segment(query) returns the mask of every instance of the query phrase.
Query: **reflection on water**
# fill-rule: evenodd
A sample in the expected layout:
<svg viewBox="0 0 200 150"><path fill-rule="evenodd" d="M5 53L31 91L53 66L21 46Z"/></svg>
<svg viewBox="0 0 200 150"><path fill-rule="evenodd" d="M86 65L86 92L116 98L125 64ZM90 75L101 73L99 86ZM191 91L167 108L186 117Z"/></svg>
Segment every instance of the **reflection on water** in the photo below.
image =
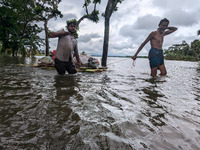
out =
<svg viewBox="0 0 200 150"><path fill-rule="evenodd" d="M148 83L151 84L146 87L143 87L142 92L143 90L144 95L141 99L145 102L147 103L147 104L150 108L147 109L142 112L140 113L142 113L148 117L150 122L155 126L162 126L166 125L164 119L165 121L165 114L167 113L166 108L165 106L158 102L161 98L165 98L165 95L160 92L162 91L159 91L159 85L156 84L160 83L165 82L167 81L159 81L158 79L154 78L149 78L151 79L147 79L144 81ZM152 111L153 109L153 113Z"/></svg>
<svg viewBox="0 0 200 150"><path fill-rule="evenodd" d="M55 88L55 99L54 99L49 103L48 107L48 111L47 113L49 117L47 122L49 122L48 127L49 130L47 131L48 135L48 139L45 139L45 141L48 141L48 149L68 149L68 147L71 147L72 142L74 147L77 141L78 143L76 144L80 144L78 140L76 141L75 141L77 133L78 133L80 129L79 120L80 122L80 117L75 113L73 111L68 104L68 100L69 100L71 96L77 94L76 87L76 78L75 80L73 76L55 76L55 80L54 84Z"/></svg>
<svg viewBox="0 0 200 150"><path fill-rule="evenodd" d="M79 149L118 149L122 150L143 149L174 149L195 150L200 149L200 111L199 107L200 103L200 65L195 62L171 61L166 61L166 65L168 72L167 77L161 77L151 78L149 75L150 71L147 59L138 59L135 67L131 66L131 59L125 58L108 58L108 70L101 73L79 73L76 75L69 75L59 76L55 70L19 66L20 63L27 64L34 64L38 59L23 58L1 57L0 62L0 149L70 149L74 150Z"/></svg>

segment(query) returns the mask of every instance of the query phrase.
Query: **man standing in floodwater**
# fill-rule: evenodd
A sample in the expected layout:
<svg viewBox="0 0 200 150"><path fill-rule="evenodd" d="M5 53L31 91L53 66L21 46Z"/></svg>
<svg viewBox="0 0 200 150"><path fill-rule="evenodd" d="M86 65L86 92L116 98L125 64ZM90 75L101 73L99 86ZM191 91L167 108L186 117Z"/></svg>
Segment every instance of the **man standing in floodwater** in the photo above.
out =
<svg viewBox="0 0 200 150"><path fill-rule="evenodd" d="M157 75L157 69L159 69L161 73L159 74L162 76L166 75L167 73L164 63L164 59L162 47L164 39L164 36L172 33L178 29L179 28L173 27L168 27L169 23L169 20L165 18L161 20L158 26L159 26L157 30L158 31L155 31L151 32L144 42L142 43L135 54L132 58L134 60L136 59L138 54L146 44L147 43L150 41L151 48L148 55L151 71L151 76L154 77Z"/></svg>
<svg viewBox="0 0 200 150"><path fill-rule="evenodd" d="M80 62L78 50L77 46L77 42L74 38L74 34L76 30L76 22L68 22L67 25L68 32L64 30L64 29L57 32L51 32L49 36L51 38L59 37L55 57L55 67L59 75L64 75L66 71L70 74L74 74L77 73L73 60L73 52L75 53L76 59L78 63L78 67L80 67L81 63Z"/></svg>

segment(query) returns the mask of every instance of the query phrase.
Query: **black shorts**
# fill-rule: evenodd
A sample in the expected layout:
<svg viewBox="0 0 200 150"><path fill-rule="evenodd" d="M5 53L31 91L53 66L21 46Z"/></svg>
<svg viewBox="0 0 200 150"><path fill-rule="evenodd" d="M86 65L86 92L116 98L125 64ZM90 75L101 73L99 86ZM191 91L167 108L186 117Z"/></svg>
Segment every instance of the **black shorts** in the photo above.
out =
<svg viewBox="0 0 200 150"><path fill-rule="evenodd" d="M64 75L66 71L70 74L74 74L77 73L75 66L72 62L71 60L71 56L69 59L69 61L60 61L59 59L55 58L55 67L59 75Z"/></svg>
<svg viewBox="0 0 200 150"><path fill-rule="evenodd" d="M151 48L149 52L149 56L148 56L151 69L156 67L160 67L159 66L164 64L164 61L163 50L159 50L155 48Z"/></svg>

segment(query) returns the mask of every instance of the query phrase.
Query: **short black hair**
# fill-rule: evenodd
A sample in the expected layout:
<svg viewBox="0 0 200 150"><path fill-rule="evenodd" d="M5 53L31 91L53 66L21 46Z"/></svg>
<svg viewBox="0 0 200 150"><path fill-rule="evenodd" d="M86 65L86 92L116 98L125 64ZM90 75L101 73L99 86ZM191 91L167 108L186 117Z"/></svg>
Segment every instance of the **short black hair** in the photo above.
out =
<svg viewBox="0 0 200 150"><path fill-rule="evenodd" d="M165 18L161 20L158 26L159 26L163 23L161 22L168 22L169 24L169 20L166 18Z"/></svg>

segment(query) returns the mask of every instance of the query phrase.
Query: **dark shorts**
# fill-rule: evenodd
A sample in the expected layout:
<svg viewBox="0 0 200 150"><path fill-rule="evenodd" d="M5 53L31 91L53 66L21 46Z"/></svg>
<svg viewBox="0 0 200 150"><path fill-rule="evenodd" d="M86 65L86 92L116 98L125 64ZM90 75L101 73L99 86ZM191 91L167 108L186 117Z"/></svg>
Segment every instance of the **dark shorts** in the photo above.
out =
<svg viewBox="0 0 200 150"><path fill-rule="evenodd" d="M160 66L158 65L163 65L164 63L164 61L163 50L158 50L155 48L151 48L149 52L148 58L149 58L150 67L153 68Z"/></svg>
<svg viewBox="0 0 200 150"><path fill-rule="evenodd" d="M66 71L70 74L74 74L77 73L76 69L74 64L72 62L70 57L69 61L65 62L67 61L60 61L59 59L55 58L55 67L59 75L64 75Z"/></svg>

